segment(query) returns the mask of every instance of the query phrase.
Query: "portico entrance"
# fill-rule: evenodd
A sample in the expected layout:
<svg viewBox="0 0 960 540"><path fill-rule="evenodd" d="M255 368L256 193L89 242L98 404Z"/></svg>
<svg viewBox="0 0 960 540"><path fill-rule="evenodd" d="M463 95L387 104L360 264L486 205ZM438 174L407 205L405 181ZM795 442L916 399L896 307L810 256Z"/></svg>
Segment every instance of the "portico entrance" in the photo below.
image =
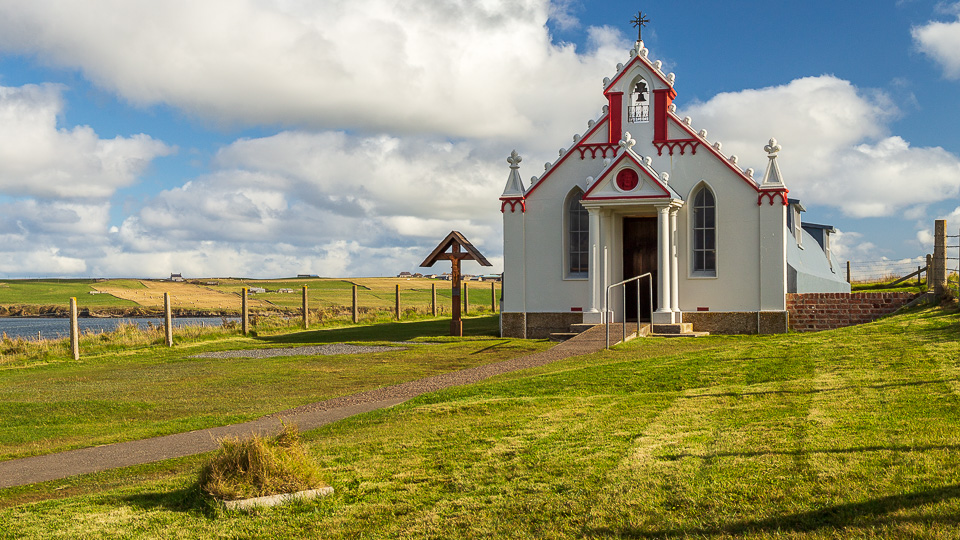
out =
<svg viewBox="0 0 960 540"><path fill-rule="evenodd" d="M652 274L654 286L653 291L653 305L658 305L657 285L658 281L658 258L657 254L658 230L657 219L653 217L624 217L623 222L623 279L628 279L648 272ZM627 321L638 321L637 287L640 287L639 320L647 322L651 321L650 304L650 288L646 279L637 282L633 282L626 285L626 295L625 316Z"/></svg>

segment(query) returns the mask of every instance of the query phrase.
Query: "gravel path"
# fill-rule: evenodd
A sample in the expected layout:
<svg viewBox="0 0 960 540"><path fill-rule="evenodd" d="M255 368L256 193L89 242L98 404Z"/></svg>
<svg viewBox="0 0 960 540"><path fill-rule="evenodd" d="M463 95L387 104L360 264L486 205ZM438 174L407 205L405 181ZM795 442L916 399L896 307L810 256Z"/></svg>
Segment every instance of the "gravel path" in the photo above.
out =
<svg viewBox="0 0 960 540"><path fill-rule="evenodd" d="M396 405L416 396L441 389L478 382L500 374L541 366L569 357L592 353L604 349L604 327L597 326L574 338L541 352L501 362L438 375L383 388L323 401L272 414L249 422L165 436L0 462L0 488L29 484L185 456L215 450L219 445L216 440L227 437L247 437L253 434L271 435L279 431L282 422L293 423L305 432L354 415ZM611 344L620 342L620 325L611 325Z"/></svg>
<svg viewBox="0 0 960 540"><path fill-rule="evenodd" d="M218 359L237 358L265 358L289 356L309 356L374 353L392 351L406 350L406 347L381 346L362 346L339 343L322 345L280 348L249 349L245 350L222 351L202 353L190 356L190 358L214 358Z"/></svg>

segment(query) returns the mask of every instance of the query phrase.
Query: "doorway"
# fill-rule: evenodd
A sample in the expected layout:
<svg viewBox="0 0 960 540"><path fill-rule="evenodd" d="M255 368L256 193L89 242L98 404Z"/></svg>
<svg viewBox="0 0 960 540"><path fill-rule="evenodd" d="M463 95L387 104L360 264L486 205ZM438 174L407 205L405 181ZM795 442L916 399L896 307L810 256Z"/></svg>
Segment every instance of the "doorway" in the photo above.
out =
<svg viewBox="0 0 960 540"><path fill-rule="evenodd" d="M657 279L658 275L657 260L657 235L658 229L656 217L624 217L623 222L623 279L628 279L648 272L652 274L653 292L653 305L657 306ZM637 290L638 282L632 282L626 286L625 320L634 322L638 321L650 321L650 288L646 279L639 281L640 288L639 307L637 303Z"/></svg>

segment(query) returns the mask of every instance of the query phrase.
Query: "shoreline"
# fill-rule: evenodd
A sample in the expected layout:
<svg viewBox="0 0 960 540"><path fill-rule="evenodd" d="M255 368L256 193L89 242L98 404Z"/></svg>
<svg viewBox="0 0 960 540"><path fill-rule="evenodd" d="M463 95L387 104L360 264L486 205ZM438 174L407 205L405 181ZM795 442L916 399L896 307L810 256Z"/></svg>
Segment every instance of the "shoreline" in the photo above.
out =
<svg viewBox="0 0 960 540"><path fill-rule="evenodd" d="M15 305L0 305L0 318L14 319L19 318L70 319L69 308L65 306ZM164 310L139 307L125 308L87 308L81 307L78 311L78 318L85 319L145 318L164 318ZM240 310L207 311L191 309L172 308L172 317L209 318L238 317L242 315ZM299 315L299 310L249 310L249 316L264 316L271 315L288 316Z"/></svg>

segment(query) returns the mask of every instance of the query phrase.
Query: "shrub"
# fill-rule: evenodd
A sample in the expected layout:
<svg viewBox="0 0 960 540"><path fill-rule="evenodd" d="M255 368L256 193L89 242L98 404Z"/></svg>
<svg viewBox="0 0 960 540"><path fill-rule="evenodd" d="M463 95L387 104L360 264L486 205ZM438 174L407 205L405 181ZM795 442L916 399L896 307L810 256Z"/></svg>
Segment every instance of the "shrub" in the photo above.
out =
<svg viewBox="0 0 960 540"><path fill-rule="evenodd" d="M245 440L231 438L220 440L221 448L201 470L199 478L200 489L210 496L225 500L233 500L296 492L324 487L319 467L310 457L300 438L299 430L294 426L284 424L279 434L271 439L257 435Z"/></svg>

